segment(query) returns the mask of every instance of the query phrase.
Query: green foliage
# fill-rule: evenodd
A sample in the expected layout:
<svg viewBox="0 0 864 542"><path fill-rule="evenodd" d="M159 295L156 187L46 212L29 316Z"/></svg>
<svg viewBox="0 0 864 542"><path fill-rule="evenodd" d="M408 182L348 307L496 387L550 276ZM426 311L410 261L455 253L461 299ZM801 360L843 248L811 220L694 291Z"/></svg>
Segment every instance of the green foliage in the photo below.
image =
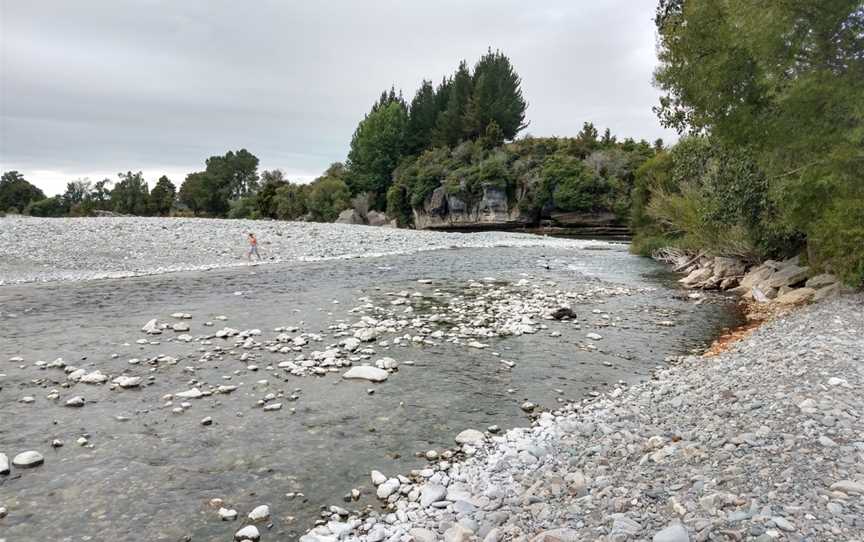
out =
<svg viewBox="0 0 864 542"><path fill-rule="evenodd" d="M222 156L212 156L205 161L205 171L191 173L187 176L178 193L178 199L196 215L203 214L216 217L226 216L230 209L233 200L254 195L258 188L259 177L257 171L259 159L245 149L230 151Z"/></svg>
<svg viewBox="0 0 864 542"><path fill-rule="evenodd" d="M169 216L177 195L175 186L168 177L163 175L158 180L150 194L150 201L151 211L154 215L161 216Z"/></svg>
<svg viewBox="0 0 864 542"><path fill-rule="evenodd" d="M475 65L472 81L472 90L467 108L464 131L469 138L476 139L486 134L488 126L494 122L500 129L503 134L503 139L512 139L528 125L524 122L527 105L522 95L521 80L507 57L500 51L491 52L491 48Z"/></svg>
<svg viewBox="0 0 864 542"><path fill-rule="evenodd" d="M227 200L223 199L222 195L216 192L216 183L210 178L206 172L195 172L187 175L178 193L178 200L190 210L196 216L210 212L215 208L217 215L225 211L225 206L227 206Z"/></svg>
<svg viewBox="0 0 864 542"><path fill-rule="evenodd" d="M261 175L261 186L257 194L257 198L258 210L262 217L277 218L278 214L278 205L274 199L279 188L288 184L281 170L276 169L271 171L263 171Z"/></svg>
<svg viewBox="0 0 864 542"><path fill-rule="evenodd" d="M146 181L144 180L142 172L133 173L129 171L125 173L118 173L119 181L111 192L111 203L114 211L123 214L143 216L148 214L149 206L149 190Z"/></svg>
<svg viewBox="0 0 864 542"><path fill-rule="evenodd" d="M275 217L281 220L297 220L305 216L308 212L307 205L307 200L309 187L305 185L298 185L291 183L286 183L279 186L278 187L272 201L271 208L275 208Z"/></svg>
<svg viewBox="0 0 864 542"><path fill-rule="evenodd" d="M407 112L403 104L398 101L390 101L384 105L374 108L358 126L352 138L348 159L349 176L351 193L356 194L364 192L372 193L375 199L372 206L376 209L383 209L386 205L386 192L391 184L392 173L402 156L407 120Z"/></svg>
<svg viewBox="0 0 864 542"><path fill-rule="evenodd" d="M439 107L436 100L436 95L431 82L424 80L415 95L410 105L405 133L405 139L404 152L409 155L416 155L430 147L432 139L432 132L435 126L439 111Z"/></svg>
<svg viewBox="0 0 864 542"><path fill-rule="evenodd" d="M65 215L68 210L61 196L55 196L50 198L44 198L38 201L32 201L24 208L24 214L37 217L60 217Z"/></svg>
<svg viewBox="0 0 864 542"><path fill-rule="evenodd" d="M586 212L594 210L600 205L598 197L602 186L586 165L576 157L559 154L555 154L546 158L541 169L541 177L545 190L551 193L555 207L563 211L578 212Z"/></svg>
<svg viewBox="0 0 864 542"><path fill-rule="evenodd" d="M230 202L230 209L228 214L228 218L235 219L260 219L262 216L259 209L257 198L255 195L249 195Z"/></svg>
<svg viewBox="0 0 864 542"><path fill-rule="evenodd" d="M708 133L727 152L755 163L765 179L753 181L760 187L767 186L766 200L748 199L745 186L727 186L732 198L744 203L756 215L761 204L771 218L760 218L762 228L771 234L765 250L795 248L795 240L807 239L809 253L820 254L819 264L847 277L855 277L864 261L864 247L827 242L827 232L833 228L838 237L858 228L855 215L849 211L864 170L864 57L864 8L859 0L806 0L799 2L752 3L745 0L662 0L657 12L660 66L655 74L658 86L666 93L656 109L663 123L683 131ZM733 171L740 166L734 159L718 168ZM842 257L836 248L825 250L823 246L843 246L849 249ZM742 209L729 208L732 215L742 215ZM744 178L753 178L751 169L743 170ZM730 202L719 202L723 210Z"/></svg>
<svg viewBox="0 0 864 542"><path fill-rule="evenodd" d="M310 186L306 204L311 220L322 222L333 222L338 216L340 212L350 207L351 193L346 183L338 177L330 176L325 176L317 179Z"/></svg>
<svg viewBox="0 0 864 542"><path fill-rule="evenodd" d="M389 218L397 221L398 227L402 228L409 227L413 222L413 215L407 188L405 186L394 184L388 189L387 196L387 208L386 213Z"/></svg>
<svg viewBox="0 0 864 542"><path fill-rule="evenodd" d="M468 135L468 130L466 126L466 115L471 97L473 83L467 63L463 60L447 85L447 100L446 104L439 114L433 131L432 142L434 146L454 147Z"/></svg>
<svg viewBox="0 0 864 542"><path fill-rule="evenodd" d="M26 208L30 202L44 200L46 195L38 188L27 181L21 173L13 170L5 172L0 179L0 211L17 210L22 210Z"/></svg>

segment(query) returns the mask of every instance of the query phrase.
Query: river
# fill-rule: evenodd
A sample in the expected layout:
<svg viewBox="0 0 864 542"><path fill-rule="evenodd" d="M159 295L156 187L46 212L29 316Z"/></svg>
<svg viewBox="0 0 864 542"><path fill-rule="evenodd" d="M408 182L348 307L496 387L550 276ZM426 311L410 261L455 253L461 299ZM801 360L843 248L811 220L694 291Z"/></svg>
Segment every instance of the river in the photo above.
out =
<svg viewBox="0 0 864 542"><path fill-rule="evenodd" d="M0 476L0 502L9 512L0 522L0 537L10 541L51 540L229 540L249 511L260 503L270 505L272 527L263 529L262 540L293 540L314 524L323 506L334 504L353 509L378 505L369 495L371 468L393 475L425 465L416 452L453 447L453 437L465 428L512 427L531 423L520 407L526 399L551 409L561 400L578 400L618 383L643 381L666 357L704 346L723 329L739 322L733 303L717 297L698 304L683 294L660 264L628 254L624 244L610 244L601 250L532 248L448 249L403 256L269 265L123 279L0 287L0 452L41 451L45 465ZM158 345L138 345L143 323L179 311L191 313L192 336L214 332L200 324L224 314L228 326L270 333L282 325L328 336L334 323L354 321L359 298L383 299L388 291L419 289L418 278L432 281L426 288L458 292L472 282L487 277L506 285L525 278L564 289L625 286L631 293L573 305L581 323L548 322L549 329L536 334L490 339L488 349L469 349L444 342L433 346L373 346L378 356L414 361L380 384L342 380L339 374L299 377L274 369L266 351L258 355L256 372L235 359L200 359L201 342L181 343L157 336ZM113 376L125 372L151 378L140 389L112 390L108 385L68 384L62 370L35 367L35 360L51 361L61 357L69 364ZM200 398L181 414L173 413L163 396L188 389L196 382L239 384L234 394ZM255 404L267 392L300 396L279 411L265 412ZM602 316L615 325L603 327L595 350L577 348ZM208 502L218 497L241 515L236 522L223 522ZM127 360L158 354L177 357L177 365L129 364ZM354 487L365 490L360 502L346 503L341 498ZM87 398L84 408L67 408L63 402L74 394ZM657 326L658 320L674 320L674 327ZM500 362L503 357L516 363L512 370ZM200 425L205 416L213 417L213 426ZM60 400L45 398L53 390L59 391ZM53 439L63 440L63 447L51 448ZM89 446L75 444L84 435ZM25 361L6 362L17 355Z"/></svg>

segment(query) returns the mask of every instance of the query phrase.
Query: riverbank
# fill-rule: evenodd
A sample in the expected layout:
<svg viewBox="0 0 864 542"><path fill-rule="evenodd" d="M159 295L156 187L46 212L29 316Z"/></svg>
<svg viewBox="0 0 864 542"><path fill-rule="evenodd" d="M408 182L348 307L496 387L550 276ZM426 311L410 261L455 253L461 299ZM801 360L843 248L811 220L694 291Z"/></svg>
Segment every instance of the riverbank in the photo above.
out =
<svg viewBox="0 0 864 542"><path fill-rule="evenodd" d="M338 515L303 539L308 542L342 539L370 542L412 536L416 541L461 540L615 541L652 539L657 542L724 539L739 540L860 540L864 534L864 422L861 404L864 370L861 353L864 342L864 299L860 294L839 297L775 318L713 358L696 356L657 371L650 382L608 392L604 396L543 414L531 428L511 430L501 437L481 432L462 435L458 462L435 461L408 477L394 477L377 486L389 509L362 519L338 520Z"/></svg>
<svg viewBox="0 0 864 542"><path fill-rule="evenodd" d="M551 238L524 234L499 232L451 233L320 223L187 218L122 217L80 218L40 218L11 216L0 218L0 285L33 282L75 281L153 275L184 271L204 270L248 265L246 254L248 232L256 233L263 264L385 256L454 248L524 247L577 248L605 243Z"/></svg>

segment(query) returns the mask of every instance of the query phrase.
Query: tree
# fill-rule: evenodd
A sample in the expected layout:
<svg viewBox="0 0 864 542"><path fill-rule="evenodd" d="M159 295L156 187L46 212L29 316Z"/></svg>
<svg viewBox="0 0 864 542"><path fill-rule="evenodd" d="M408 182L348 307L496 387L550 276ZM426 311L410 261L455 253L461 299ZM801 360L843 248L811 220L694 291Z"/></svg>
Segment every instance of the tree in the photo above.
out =
<svg viewBox="0 0 864 542"><path fill-rule="evenodd" d="M65 206L70 209L77 205L79 205L86 200L92 190L91 183L88 179L80 179L67 183L66 190L62 196Z"/></svg>
<svg viewBox="0 0 864 542"><path fill-rule="evenodd" d="M170 212L174 204L176 197L176 187L167 176L163 175L158 180L150 194L150 203L152 213L158 216L167 216Z"/></svg>
<svg viewBox="0 0 864 542"><path fill-rule="evenodd" d="M206 172L194 172L188 174L180 188L178 196L179 201L187 207L197 216L203 213L210 213L216 216L228 210L227 198L223 198L216 190L215 184ZM216 212L212 212L215 208Z"/></svg>
<svg viewBox="0 0 864 542"><path fill-rule="evenodd" d="M277 204L273 201L279 188L288 184L281 170L277 169L270 171L263 171L261 175L261 185L257 195L257 202L259 211L261 215L271 218L277 218L278 214Z"/></svg>
<svg viewBox="0 0 864 542"><path fill-rule="evenodd" d="M373 208L381 210L386 207L386 192L392 182L392 174L403 155L405 131L407 122L407 113L405 107L397 101L391 101L384 106L370 112L358 126L353 135L348 156L348 164L351 193L371 192L374 196Z"/></svg>
<svg viewBox="0 0 864 542"><path fill-rule="evenodd" d="M435 92L430 81L424 80L414 97L410 105L405 136L405 154L415 155L430 147L432 142L432 132L435 126L439 110Z"/></svg>
<svg viewBox="0 0 864 542"><path fill-rule="evenodd" d="M88 209L93 210L107 210L111 208L111 191L110 186L113 182L107 178L95 183L86 198L85 203Z"/></svg>
<svg viewBox="0 0 864 542"><path fill-rule="evenodd" d="M864 156L864 13L860 0L844 0L754 3L743 0L664 0L659 4L656 21L659 36L658 55L660 64L655 74L656 85L665 93L655 109L663 123L681 132L708 133L722 146L751 154L768 179L769 193L778 209L780 228L806 234L812 264L835 262L836 271L856 283L864 282L864 249L856 235L864 212L864 186L860 174ZM847 247L860 247L850 254ZM848 228L836 227L846 221Z"/></svg>
<svg viewBox="0 0 864 542"><path fill-rule="evenodd" d="M133 173L129 171L125 173L117 173L120 180L111 192L111 202L115 212L139 216L143 216L148 214L149 206L149 189L142 172Z"/></svg>
<svg viewBox="0 0 864 542"><path fill-rule="evenodd" d="M350 207L351 192L345 182L338 178L330 176L323 176L315 180L310 187L306 205L313 220L321 222L334 222L340 212Z"/></svg>
<svg viewBox="0 0 864 542"><path fill-rule="evenodd" d="M258 188L258 176L257 169L259 162L258 158L245 149L237 151L229 151L223 156L212 156L206 160L206 171L215 184L215 186L222 196L227 200L235 199L253 194Z"/></svg>
<svg viewBox="0 0 864 542"><path fill-rule="evenodd" d="M0 178L0 211L14 210L20 212L24 210L30 202L46 199L43 191L25 180L24 176L17 171L6 171Z"/></svg>
<svg viewBox="0 0 864 542"><path fill-rule="evenodd" d="M307 201L309 189L308 185L299 185L292 183L285 183L277 188L274 196L272 200L272 207L275 208L276 218L283 220L296 220L305 216L308 212L307 205Z"/></svg>
<svg viewBox="0 0 864 542"><path fill-rule="evenodd" d="M63 198L60 196L53 196L55 197L46 198L36 201L31 201L24 210L24 214L39 217L60 217L66 215L68 209L65 205Z"/></svg>
<svg viewBox="0 0 864 542"><path fill-rule="evenodd" d="M463 60L449 83L446 91L447 103L444 109L439 113L433 133L432 140L434 146L442 146L453 147L468 136L465 122L465 118L472 92L472 79L466 62Z"/></svg>
<svg viewBox="0 0 864 542"><path fill-rule="evenodd" d="M509 59L500 51L491 52L491 48L478 62L475 67L472 80L472 89L469 102L465 112L464 131L472 139L476 139L484 135L489 124L495 121L503 132L505 139L514 139L519 132L528 126L525 120L526 103L522 95L521 86L521 79L515 71Z"/></svg>

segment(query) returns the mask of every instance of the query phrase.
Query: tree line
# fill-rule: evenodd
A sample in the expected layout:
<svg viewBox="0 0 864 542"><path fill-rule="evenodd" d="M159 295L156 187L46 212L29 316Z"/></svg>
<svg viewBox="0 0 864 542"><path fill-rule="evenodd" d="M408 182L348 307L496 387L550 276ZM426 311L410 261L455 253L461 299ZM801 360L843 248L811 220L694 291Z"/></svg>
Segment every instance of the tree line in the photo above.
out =
<svg viewBox="0 0 864 542"><path fill-rule="evenodd" d="M660 63L654 78L664 94L655 110L662 122L685 136L675 147L652 158L638 171L632 214L636 250L647 253L660 246L676 245L690 250L737 255L755 260L801 253L812 266L838 274L854 285L864 285L864 49L864 7L859 0L754 3L743 0L660 0L656 15Z"/></svg>

